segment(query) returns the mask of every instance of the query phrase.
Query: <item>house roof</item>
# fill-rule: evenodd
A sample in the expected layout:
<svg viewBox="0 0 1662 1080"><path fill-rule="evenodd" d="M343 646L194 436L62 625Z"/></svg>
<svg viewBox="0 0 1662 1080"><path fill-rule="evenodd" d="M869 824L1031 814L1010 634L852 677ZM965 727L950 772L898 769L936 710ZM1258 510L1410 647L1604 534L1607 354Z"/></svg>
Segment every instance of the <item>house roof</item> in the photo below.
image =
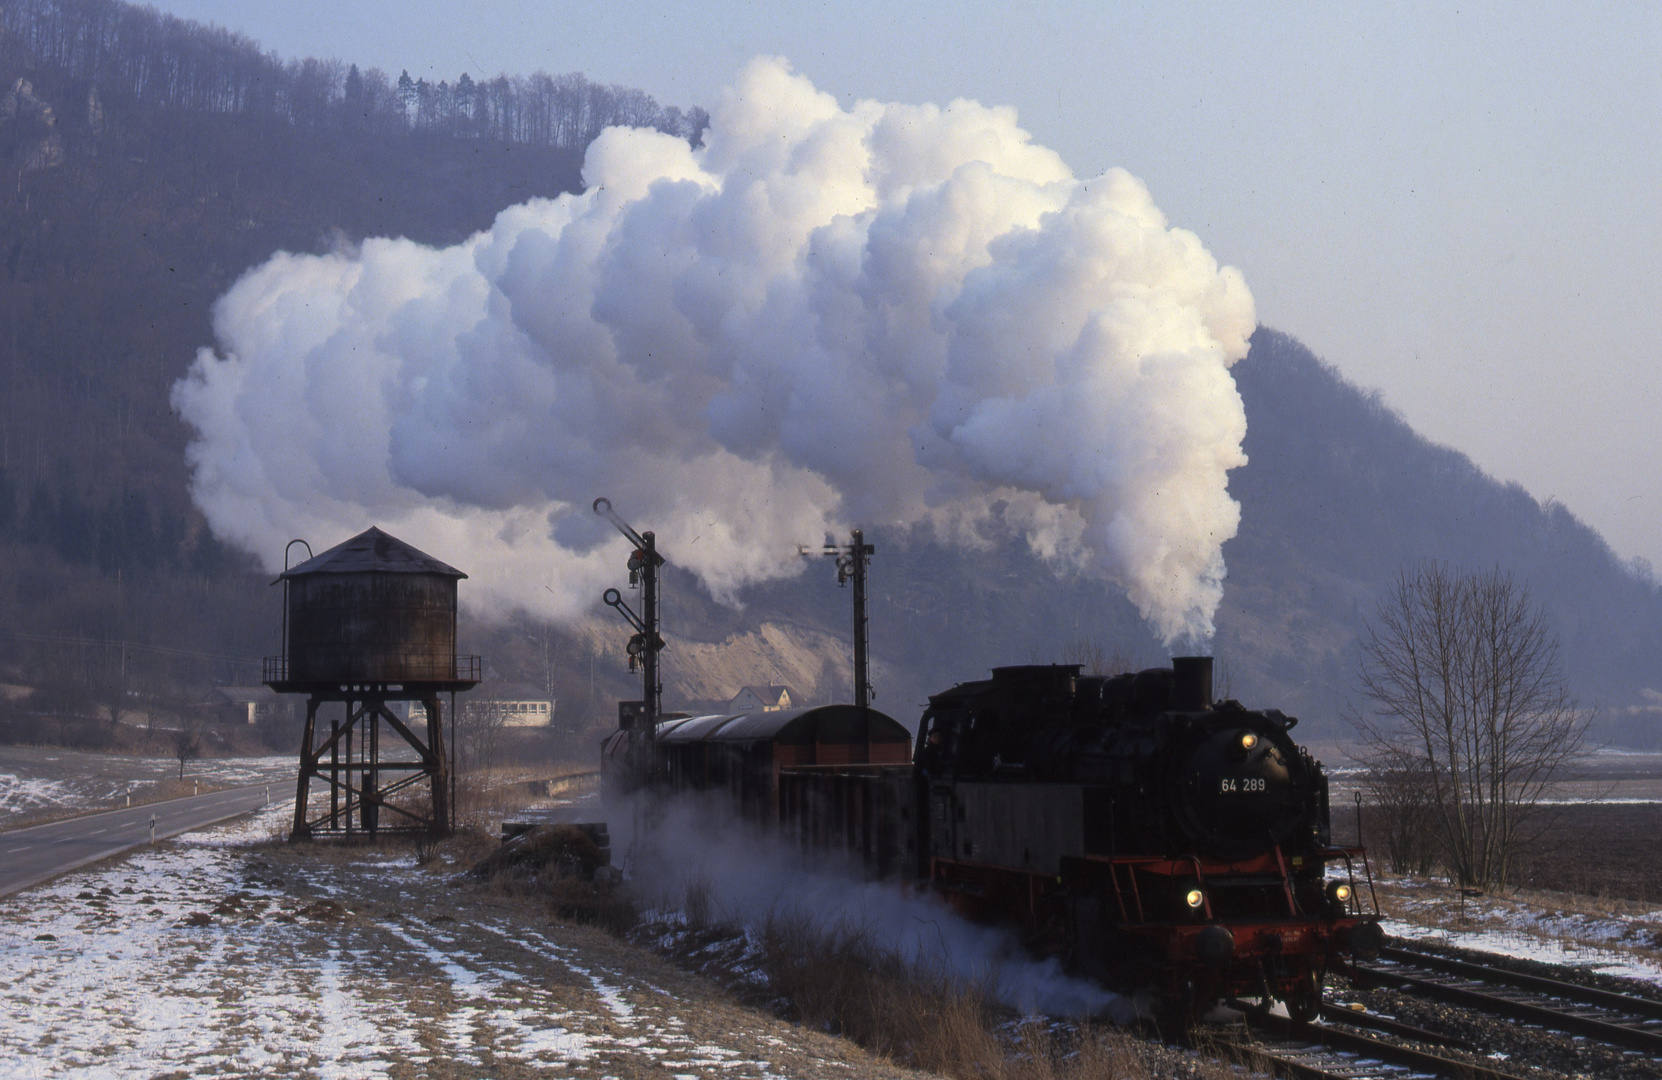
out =
<svg viewBox="0 0 1662 1080"><path fill-rule="evenodd" d="M277 694L267 686L222 686L213 688L214 696L226 702L237 704L272 704L280 700Z"/></svg>
<svg viewBox="0 0 1662 1080"><path fill-rule="evenodd" d="M354 574L367 572L432 574L465 579L466 574L373 526L363 532L286 571L279 579L322 573Z"/></svg>
<svg viewBox="0 0 1662 1080"><path fill-rule="evenodd" d="M553 698L546 689L526 683L501 683L487 682L480 685L470 697L472 701L549 701Z"/></svg>
<svg viewBox="0 0 1662 1080"><path fill-rule="evenodd" d="M771 685L763 686L747 685L741 688L740 695L748 691L767 705L776 705L780 703L782 697L789 695L794 697L787 685Z"/></svg>

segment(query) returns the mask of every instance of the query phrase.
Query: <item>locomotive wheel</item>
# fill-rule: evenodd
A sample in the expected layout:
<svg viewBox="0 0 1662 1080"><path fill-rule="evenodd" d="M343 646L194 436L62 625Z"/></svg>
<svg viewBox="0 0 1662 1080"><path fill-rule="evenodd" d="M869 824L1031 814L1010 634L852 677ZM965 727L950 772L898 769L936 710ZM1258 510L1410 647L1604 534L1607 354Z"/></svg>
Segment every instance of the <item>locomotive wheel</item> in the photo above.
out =
<svg viewBox="0 0 1662 1080"><path fill-rule="evenodd" d="M1302 1025L1310 1023L1319 1015L1321 1003L1321 987L1313 971L1299 977L1294 987L1287 992L1285 1002L1290 1019L1296 1024Z"/></svg>

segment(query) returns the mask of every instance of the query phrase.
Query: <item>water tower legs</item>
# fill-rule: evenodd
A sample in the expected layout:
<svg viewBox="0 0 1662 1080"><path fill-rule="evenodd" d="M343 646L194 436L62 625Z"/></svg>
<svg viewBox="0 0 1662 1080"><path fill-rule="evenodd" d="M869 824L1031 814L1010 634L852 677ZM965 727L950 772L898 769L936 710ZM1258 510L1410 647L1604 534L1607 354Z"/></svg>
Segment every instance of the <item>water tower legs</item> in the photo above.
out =
<svg viewBox="0 0 1662 1080"><path fill-rule="evenodd" d="M327 835L348 837L360 829L373 837L382 832L438 835L450 832L449 768L444 748L442 711L436 695L420 698L427 723L412 728L388 703L411 699L374 693L345 693L338 695L314 695L309 699L299 762L293 840ZM333 722L327 738L319 745L317 726L318 706L335 700L344 704L346 715L345 723ZM380 752L380 730L384 722L414 754L414 759L400 760L396 750L385 760ZM329 806L313 818L308 800L314 779L329 790ZM355 730L360 750L356 761L352 752ZM424 780L430 797L419 799Z"/></svg>

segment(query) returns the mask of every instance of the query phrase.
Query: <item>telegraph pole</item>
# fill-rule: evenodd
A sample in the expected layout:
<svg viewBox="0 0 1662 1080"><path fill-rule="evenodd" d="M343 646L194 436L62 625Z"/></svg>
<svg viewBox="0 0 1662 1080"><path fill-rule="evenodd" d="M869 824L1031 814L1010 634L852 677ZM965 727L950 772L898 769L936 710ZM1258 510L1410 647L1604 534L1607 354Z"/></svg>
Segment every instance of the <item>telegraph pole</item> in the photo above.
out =
<svg viewBox="0 0 1662 1080"><path fill-rule="evenodd" d="M869 663L868 624L866 607L867 563L876 548L864 542L862 529L853 529L849 544L824 546L820 554L835 557L839 587L847 586L852 581L855 703L864 711L869 708L872 697L868 672ZM805 557L813 553L804 548L800 553Z"/></svg>

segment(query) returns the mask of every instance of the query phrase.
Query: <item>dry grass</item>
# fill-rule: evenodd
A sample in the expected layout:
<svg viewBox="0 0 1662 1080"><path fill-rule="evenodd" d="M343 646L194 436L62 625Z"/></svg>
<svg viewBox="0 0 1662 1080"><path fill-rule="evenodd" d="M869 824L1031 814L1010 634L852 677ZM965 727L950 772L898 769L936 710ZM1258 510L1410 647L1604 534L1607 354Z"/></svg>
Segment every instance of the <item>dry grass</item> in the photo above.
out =
<svg viewBox="0 0 1662 1080"><path fill-rule="evenodd" d="M788 1002L792 1017L803 1024L836 1033L901 1065L966 1080L1146 1080L1153 1075L1146 1059L1155 1048L1125 1032L1089 1025L1054 1025L1034 1019L1017 1020L983 986L910 961L875 940L867 929L846 925L827 930L804 917L775 914L752 935L771 993ZM1191 1059L1184 1073L1199 1078L1232 1076L1226 1068Z"/></svg>
<svg viewBox="0 0 1662 1080"><path fill-rule="evenodd" d="M494 828L506 817L523 809L537 800L519 781L519 777L505 773L489 772L458 776L456 786L456 811L459 824L464 822L486 828Z"/></svg>
<svg viewBox="0 0 1662 1080"><path fill-rule="evenodd" d="M555 917L566 921L596 926L622 936L637 923L638 913L629 899L610 877L597 881L595 872L602 864L602 854L588 834L570 824L539 827L510 844L499 846L473 864L473 875L488 883L497 892L544 902Z"/></svg>

